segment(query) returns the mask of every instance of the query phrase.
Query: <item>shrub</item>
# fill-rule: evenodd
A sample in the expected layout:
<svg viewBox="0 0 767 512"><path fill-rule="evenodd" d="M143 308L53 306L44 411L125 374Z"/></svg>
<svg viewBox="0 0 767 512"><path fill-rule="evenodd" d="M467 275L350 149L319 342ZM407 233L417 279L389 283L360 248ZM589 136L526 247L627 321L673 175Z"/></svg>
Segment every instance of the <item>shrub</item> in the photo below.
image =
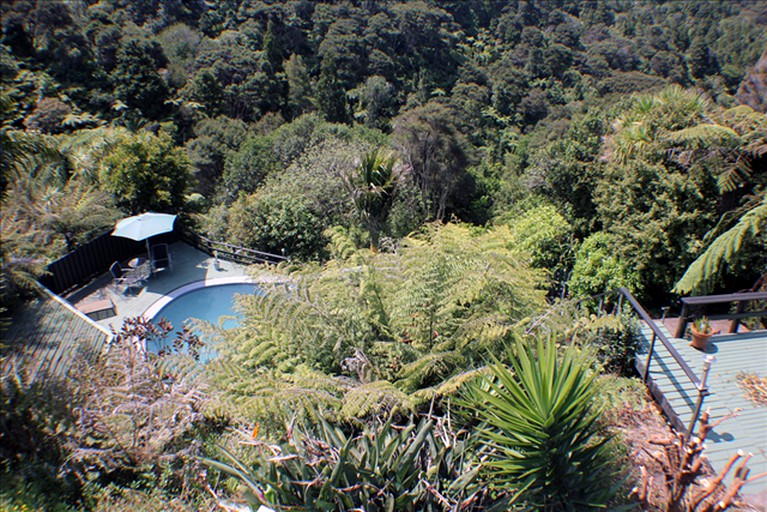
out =
<svg viewBox="0 0 767 512"><path fill-rule="evenodd" d="M258 448L259 456L251 469L225 450L230 463L202 459L207 465L239 478L248 488L247 498L254 510L263 504L275 509L306 510L426 511L457 510L459 505L472 504L479 508L490 501L490 495L477 480L479 467L464 438L447 428L444 418L436 420L426 419L398 427L390 422L373 428L369 427L354 435L346 435L342 430L323 421L314 429L297 426L289 431L288 439L277 447L252 439L246 442Z"/></svg>
<svg viewBox="0 0 767 512"><path fill-rule="evenodd" d="M584 240L576 255L572 276L569 282L570 294L574 297L584 297L598 294L616 289L620 287L626 287L633 292L639 287L640 282L639 275L633 270L629 268L626 262L622 261L617 250L618 241L615 236L605 232L597 232Z"/></svg>
<svg viewBox="0 0 767 512"><path fill-rule="evenodd" d="M466 405L475 410L484 424L480 434L484 444L495 449L486 465L494 488L516 490L513 502L523 502L537 510L553 511L566 510L583 510L604 507L617 490L611 486L610 459L605 438L599 436L597 421L601 411L592 405L599 389L596 384L597 373L589 367L587 354L571 346L559 357L556 345L550 340L539 339L534 347L518 341L510 347L511 369L497 360L490 366L492 377L470 389Z"/></svg>
<svg viewBox="0 0 767 512"><path fill-rule="evenodd" d="M292 257L303 259L318 258L326 242L322 234L324 230L321 219L311 211L308 202L304 197L283 195L276 191L265 190L250 196L241 196L239 200L233 204L229 211L229 223L227 239L241 245L258 250L279 254L284 250Z"/></svg>
<svg viewBox="0 0 767 512"><path fill-rule="evenodd" d="M632 316L623 314L599 316L592 315L577 322L571 332L573 341L583 346L594 348L596 352L596 356L605 371L625 376L629 376L635 373L634 362L639 340L639 327L636 321Z"/></svg>

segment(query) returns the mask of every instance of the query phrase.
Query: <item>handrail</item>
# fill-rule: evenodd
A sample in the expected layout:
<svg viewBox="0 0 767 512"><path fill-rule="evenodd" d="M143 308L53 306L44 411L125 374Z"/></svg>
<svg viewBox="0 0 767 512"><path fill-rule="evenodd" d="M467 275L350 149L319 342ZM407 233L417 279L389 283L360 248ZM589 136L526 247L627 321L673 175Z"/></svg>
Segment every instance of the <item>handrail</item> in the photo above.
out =
<svg viewBox="0 0 767 512"><path fill-rule="evenodd" d="M622 287L617 290L630 304L640 317L650 328L653 332L653 338L647 364L645 370L644 380L646 381L653 352L655 338L657 337L668 351L686 375L699 391L706 390L705 386L699 377L693 371L648 314L641 305L625 287Z"/></svg>
<svg viewBox="0 0 767 512"><path fill-rule="evenodd" d="M644 371L643 379L646 385L649 375L649 371L654 352L655 340L659 339L672 357L697 389L698 395L692 416L684 434L684 442L686 443L692 434L701 412L705 398L710 394L707 385L707 380L714 358L709 355L704 362L702 379L698 377L684 360L660 329L641 305L624 286L617 290L623 298L627 300L634 310L651 330L653 334L647 360ZM671 415L671 411L666 412Z"/></svg>
<svg viewBox="0 0 767 512"><path fill-rule="evenodd" d="M277 263L291 260L286 256L260 251L220 241L212 240L196 233L184 230L183 236L194 246L212 256L231 261L251 263Z"/></svg>
<svg viewBox="0 0 767 512"><path fill-rule="evenodd" d="M730 313L715 315L708 315L712 319L733 319L729 331L729 333L736 333L741 318L767 316L767 311L753 311L745 312L746 303L755 300L763 300L767 299L767 292L746 292L740 293L701 296L681 297L682 307L675 337L680 338L684 335L685 330L691 316L687 315L688 306L706 306L704 305L738 302L737 311L734 313Z"/></svg>

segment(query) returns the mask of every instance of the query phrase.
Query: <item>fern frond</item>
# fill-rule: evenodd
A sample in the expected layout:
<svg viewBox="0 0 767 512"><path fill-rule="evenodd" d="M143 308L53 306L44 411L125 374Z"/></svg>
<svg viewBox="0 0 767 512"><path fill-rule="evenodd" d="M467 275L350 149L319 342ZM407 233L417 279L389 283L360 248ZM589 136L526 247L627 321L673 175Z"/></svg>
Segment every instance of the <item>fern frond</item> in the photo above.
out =
<svg viewBox="0 0 767 512"><path fill-rule="evenodd" d="M465 358L460 352L454 351L448 352L428 353L417 360L403 367L399 374L400 379L397 382L398 387L408 392L412 392L416 389L426 386L432 385L441 381L448 377L459 367L465 362Z"/></svg>
<svg viewBox="0 0 767 512"><path fill-rule="evenodd" d="M682 145L690 149L707 149L713 146L728 147L738 147L742 145L743 141L736 131L729 127L715 124L701 124L669 133L665 136L665 140L669 143Z"/></svg>
<svg viewBox="0 0 767 512"><path fill-rule="evenodd" d="M362 419L375 415L379 415L385 412L390 414L411 409L411 404L408 396L388 381L375 381L351 389L344 395L342 407L340 413L341 418L348 421Z"/></svg>
<svg viewBox="0 0 767 512"><path fill-rule="evenodd" d="M687 294L701 287L721 274L725 265L731 262L741 249L744 242L751 239L767 226L767 194L762 203L743 215L739 220L736 225L716 238L700 257L694 261L674 287L673 292L680 294Z"/></svg>

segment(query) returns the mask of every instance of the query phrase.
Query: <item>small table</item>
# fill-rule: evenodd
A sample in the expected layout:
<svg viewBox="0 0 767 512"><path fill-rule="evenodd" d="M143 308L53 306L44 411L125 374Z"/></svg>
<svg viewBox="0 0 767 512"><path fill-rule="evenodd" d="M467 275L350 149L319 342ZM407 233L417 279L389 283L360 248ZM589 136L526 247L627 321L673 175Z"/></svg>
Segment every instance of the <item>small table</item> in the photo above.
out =
<svg viewBox="0 0 767 512"><path fill-rule="evenodd" d="M88 317L94 320L99 320L111 317L116 315L116 309L112 300L107 298L88 302L78 305L78 309Z"/></svg>
<svg viewBox="0 0 767 512"><path fill-rule="evenodd" d="M143 257L136 257L127 262L129 270L128 273L136 277L138 283L142 283L148 279L151 275L151 268L149 260Z"/></svg>

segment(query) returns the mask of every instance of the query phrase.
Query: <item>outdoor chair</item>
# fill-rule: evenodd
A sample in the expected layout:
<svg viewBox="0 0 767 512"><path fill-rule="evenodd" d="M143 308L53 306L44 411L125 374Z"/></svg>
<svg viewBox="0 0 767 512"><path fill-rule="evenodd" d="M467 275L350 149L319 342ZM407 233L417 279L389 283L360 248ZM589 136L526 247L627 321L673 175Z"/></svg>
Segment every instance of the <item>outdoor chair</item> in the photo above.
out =
<svg viewBox="0 0 767 512"><path fill-rule="evenodd" d="M163 243L151 246L151 268L153 274L159 271L166 270L166 269L172 271L172 258L167 244Z"/></svg>
<svg viewBox="0 0 767 512"><path fill-rule="evenodd" d="M141 276L129 269L125 269L120 266L119 262L114 262L110 267L110 272L113 276L113 281L117 290L124 295L127 290L133 287L142 285L144 281Z"/></svg>

